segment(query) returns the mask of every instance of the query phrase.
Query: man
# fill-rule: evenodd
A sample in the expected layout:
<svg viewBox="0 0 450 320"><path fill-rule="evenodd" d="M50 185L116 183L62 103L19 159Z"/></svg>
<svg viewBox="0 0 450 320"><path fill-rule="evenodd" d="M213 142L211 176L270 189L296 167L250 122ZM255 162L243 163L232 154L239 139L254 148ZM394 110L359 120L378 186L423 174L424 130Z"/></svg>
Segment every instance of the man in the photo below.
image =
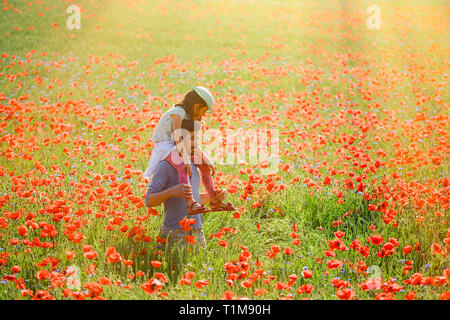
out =
<svg viewBox="0 0 450 320"><path fill-rule="evenodd" d="M193 241L191 237L186 238L186 236L193 236L196 245L203 247L207 246L203 230L203 219L202 214L196 214L187 216L188 210L185 198L193 196L195 200L200 204L204 204L213 201L222 201L225 197L225 190L216 190L215 196L209 196L207 192L200 194L199 190L200 184L200 177L198 169L191 156L192 176L189 179L190 185L178 183L178 175L177 171L170 163L165 160L159 162L154 172L152 180L148 187L145 200L148 207L154 207L159 205L164 202L164 216L161 228L161 237L166 238L170 249L175 243L183 245ZM186 216L190 219L195 219L195 224L191 225L192 230L187 232L182 230L179 222ZM194 153L194 143L191 143L191 155ZM191 140L194 141L194 135L191 133Z"/></svg>

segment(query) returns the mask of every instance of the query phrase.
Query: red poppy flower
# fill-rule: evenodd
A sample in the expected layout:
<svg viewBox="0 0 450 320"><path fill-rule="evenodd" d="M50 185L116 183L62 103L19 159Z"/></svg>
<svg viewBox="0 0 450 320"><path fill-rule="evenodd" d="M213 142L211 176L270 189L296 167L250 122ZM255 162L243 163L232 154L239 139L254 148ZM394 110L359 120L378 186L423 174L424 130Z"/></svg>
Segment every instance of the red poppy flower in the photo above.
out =
<svg viewBox="0 0 450 320"><path fill-rule="evenodd" d="M404 255L408 255L411 251L412 252L413 249L411 245L408 245L403 248L403 253Z"/></svg>
<svg viewBox="0 0 450 320"><path fill-rule="evenodd" d="M334 234L337 238L341 238L345 236L345 232L339 231L335 232Z"/></svg>
<svg viewBox="0 0 450 320"><path fill-rule="evenodd" d="M295 291L299 294L305 293L309 294L310 293L314 290L314 286L310 284L304 284L302 285Z"/></svg>
<svg viewBox="0 0 450 320"><path fill-rule="evenodd" d="M102 285L105 285L110 286L112 283L110 279L105 277L101 277L100 276L99 281Z"/></svg>
<svg viewBox="0 0 450 320"><path fill-rule="evenodd" d="M39 280L49 279L50 278L50 274L48 270L42 269L38 271L37 270L36 277Z"/></svg>
<svg viewBox="0 0 450 320"><path fill-rule="evenodd" d="M90 259L95 259L98 255L96 251L88 251L90 252L86 252L84 255L86 258L92 260Z"/></svg>
<svg viewBox="0 0 450 320"><path fill-rule="evenodd" d="M306 269L308 270L303 270L302 272L302 276L305 278L311 278L313 274L312 270Z"/></svg>
<svg viewBox="0 0 450 320"><path fill-rule="evenodd" d="M236 298L235 294L231 291L225 291L223 294L223 298L222 296L221 300L234 300Z"/></svg>
<svg viewBox="0 0 450 320"><path fill-rule="evenodd" d="M155 278L163 282L167 283L168 281L168 280L164 274L162 273L156 272L154 275ZM138 276L137 273L136 276Z"/></svg>
<svg viewBox="0 0 450 320"><path fill-rule="evenodd" d="M17 230L19 235L22 236L26 236L28 235L28 231L26 226L22 225L18 227Z"/></svg>
<svg viewBox="0 0 450 320"><path fill-rule="evenodd" d="M188 244L192 244L192 245L196 243L195 237L192 235L187 235L186 234L185 239Z"/></svg>
<svg viewBox="0 0 450 320"><path fill-rule="evenodd" d="M354 293L352 289L344 288L346 289L341 289L336 292L336 296L341 300L349 300L353 299L354 295Z"/></svg>
<svg viewBox="0 0 450 320"><path fill-rule="evenodd" d="M374 236L370 236L369 239L372 244L376 246L380 245L384 240L384 238L379 235L372 235Z"/></svg>
<svg viewBox="0 0 450 320"><path fill-rule="evenodd" d="M35 296L33 296L32 300L55 300L55 299L48 291L42 290L37 290Z"/></svg>
<svg viewBox="0 0 450 320"><path fill-rule="evenodd" d="M443 252L442 246L439 244L434 242L431 246L431 252L433 255L440 254Z"/></svg>
<svg viewBox="0 0 450 320"><path fill-rule="evenodd" d="M108 258L108 262L113 263L117 263L123 260L122 259L122 258L120 254L116 252L114 252L110 254Z"/></svg>
<svg viewBox="0 0 450 320"><path fill-rule="evenodd" d="M141 286L141 287L147 295L148 294L153 294L162 289L162 283L158 280L154 278L152 278L150 279L142 285Z"/></svg>
<svg viewBox="0 0 450 320"><path fill-rule="evenodd" d="M250 288L252 286L252 282L249 280L245 280L241 282L240 285L245 288Z"/></svg>
<svg viewBox="0 0 450 320"><path fill-rule="evenodd" d="M21 271L21 267L16 265L11 268L12 272L17 273L19 273Z"/></svg>
<svg viewBox="0 0 450 320"><path fill-rule="evenodd" d="M343 263L342 261L334 259L327 261L327 265L328 269L334 269L340 267Z"/></svg>

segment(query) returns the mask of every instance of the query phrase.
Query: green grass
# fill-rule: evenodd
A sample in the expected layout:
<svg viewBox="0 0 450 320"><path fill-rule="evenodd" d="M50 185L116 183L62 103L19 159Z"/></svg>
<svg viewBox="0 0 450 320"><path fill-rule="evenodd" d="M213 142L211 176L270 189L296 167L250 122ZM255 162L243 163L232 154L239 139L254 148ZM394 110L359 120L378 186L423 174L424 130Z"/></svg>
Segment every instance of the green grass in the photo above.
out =
<svg viewBox="0 0 450 320"><path fill-rule="evenodd" d="M416 271L431 276L441 275L448 261L429 252L432 242L441 243L446 236L446 225L434 213L439 209L448 219L448 209L438 203L418 212L413 203L397 208L398 229L384 223L379 212L369 210L369 205L381 204L384 198L366 200L360 192L345 189L341 204L333 191L338 185L322 186L321 191L306 187L302 180L309 178L319 184L328 174L328 165L340 171L347 165L358 175L364 174L364 168L352 167L352 159L333 163L340 157L355 155L341 142L331 143L333 139L356 135L355 146L375 160L378 147L386 151L386 162L397 157L398 150L415 142L426 156L448 129L448 123L431 128L431 134L420 134L438 122L418 122L413 130L418 133L421 141L414 141L403 133L408 131L406 123L421 111L432 117L447 112L441 103L431 99L421 106L416 104L418 93L433 96L438 85L448 80L444 55L448 46L446 2L380 1L382 30L368 30L365 23L370 1L303 2L293 1L162 1L98 2L82 1L82 28L70 31L65 27L67 2L48 1L30 6L25 1L13 4L21 13L3 9L0 30L0 53L10 55L1 58L0 82L6 105L26 95L21 108L1 108L2 136L13 135L18 146L15 159L7 160L5 152L11 146L7 139L2 139L0 167L6 171L1 178L0 193L13 196L2 208L3 213L18 211L35 213L35 220L55 224L57 236L40 240L58 243L54 248L31 248L28 254L24 244L11 245L8 240L18 238L17 227L25 223L25 218L8 220L9 226L1 231L0 247L10 254L7 264L0 266L3 277L11 273L11 266L19 264L26 287L34 291L48 289L56 299L64 298L62 287L52 288L49 280L38 281L35 275L40 268L35 264L50 256L59 259L58 272L73 264L81 269L81 283L98 281L101 276L133 286L125 290L120 285L104 286L102 296L109 299L160 299L158 295L148 295L139 287L158 271L170 278L162 291L167 292L165 299L219 299L227 289L239 297L274 299L292 294L295 298L336 299L336 289L329 283L335 276L349 281L359 299L374 299L377 292L362 290L357 284L367 281L367 275L355 272L345 263L341 269L327 270L324 253L337 230L345 232L343 240L348 247L355 238L370 247L370 257L364 258L354 250L336 251L336 259L379 266L384 280L395 277L400 285ZM97 218L103 200L89 201L89 184L112 191L111 180L93 181L94 174L117 175L118 183L129 182L134 196L142 198L148 186L139 174L126 178L124 172L127 168L144 171L149 159L149 140L156 121L150 117L176 102L194 85L212 85L218 101L214 115L204 120L212 129L227 126L255 128L274 125L282 132L300 127L305 135L280 135L280 152L290 151L289 157L283 154L281 164L291 163L291 170L276 172L287 189L260 196L255 193L248 202L239 198L250 176L238 173L243 166L218 165L224 188L235 178L240 178L239 192L227 195L227 200L246 209L237 220L227 212L204 214L207 248L195 254L181 252L175 272L169 259L156 253L162 249L156 241L162 221L163 207L157 208L159 216L148 215L145 208L137 208L126 197L116 201L117 191L113 191L104 218ZM407 182L448 177L448 158L443 149L434 153L444 154L441 166L422 165L410 179L404 174L423 161L417 160L388 168L384 165L368 177L366 193L372 195L383 177L398 171ZM251 254L249 274L261 268L277 277L267 285L259 278L249 290L238 284L246 278L236 280L232 288L227 285L224 264L238 259L244 245ZM50 214L38 212L61 198L71 210L71 221L80 223L79 230L85 237L81 244L70 242L64 232L67 225ZM153 241L145 242L125 237L116 225L111 232L105 229L113 215L122 215L127 226L141 225ZM400 244L395 254L381 259L375 253L381 248L368 245L366 239L375 233L383 236L386 242L393 236ZM428 286L419 288L405 285L405 290L395 294L401 300L409 291L418 290L417 299L438 299L444 288ZM24 185L22 191L33 189L31 182L33 175L53 182L34 188L36 202L19 196L11 189L15 185ZM419 242L422 249L405 258L414 261L413 270L402 276L402 247ZM113 245L124 258L134 260L131 267L105 263L105 251ZM255 124L249 114L237 115L232 112L241 105L245 111L258 108L256 116L279 115L279 121ZM188 271L196 272L193 282L207 278L210 284L201 289L179 285L180 276ZM1 284L0 299L20 298L20 292L11 280ZM273 244L294 249L292 256L281 253L271 260L266 254ZM230 226L236 233L225 233L226 248L217 245L217 239L208 236ZM299 278L289 292L273 288L278 281L286 283L294 272ZM99 255L92 262L83 257L82 245L91 244ZM307 282L316 287L311 294L297 294L295 290ZM294 222L302 242L295 247L290 236ZM11 81L5 76L25 71L30 75ZM303 279L301 273L305 266L314 271L311 279ZM73 214L82 208L91 208L93 213L78 217ZM376 119L362 136L361 131L369 116ZM29 229L28 239L39 238L40 229ZM145 276L129 280L126 274L145 271ZM268 294L253 296L254 288L267 288ZM64 177L59 181L51 165L59 166ZM77 257L67 262L65 252L74 249ZM325 137L327 145L315 147L318 136ZM149 263L153 260L162 260L162 266L155 270ZM45 174L36 170L36 160L48 170ZM85 272L90 264L97 265L93 276ZM156 60L172 56L174 61L155 64ZM319 103L315 104L313 90L321 91ZM265 205L255 209L252 204L261 198ZM426 218L422 226L415 222L419 214ZM365 91L373 91L371 100L365 99ZM390 178L391 194L398 190ZM445 101L448 97L443 86L441 98ZM386 141L389 131L395 136L392 141ZM95 149L98 143L104 143L104 150ZM62 67L51 66L49 62L62 63ZM33 156L31 161L23 158L24 153ZM337 227L331 225L342 218L342 224ZM264 264L260 268L254 265L256 259ZM25 181L15 184L14 175ZM40 150L30 150L33 144L39 145ZM330 97L321 96L327 87ZM42 78L42 85L38 85L37 74ZM345 98L334 99L341 92ZM433 192L423 191L424 198ZM66 159L73 167L64 166ZM52 23L60 25L55 31Z"/></svg>

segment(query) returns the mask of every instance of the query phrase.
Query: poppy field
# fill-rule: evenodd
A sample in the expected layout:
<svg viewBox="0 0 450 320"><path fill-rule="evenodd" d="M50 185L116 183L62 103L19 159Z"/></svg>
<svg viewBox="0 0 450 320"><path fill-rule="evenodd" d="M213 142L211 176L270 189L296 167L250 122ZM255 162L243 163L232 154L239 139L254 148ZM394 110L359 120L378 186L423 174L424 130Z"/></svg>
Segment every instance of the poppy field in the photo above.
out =
<svg viewBox="0 0 450 320"><path fill-rule="evenodd" d="M449 226L450 156L448 104L450 5L444 1L301 1L175 0L153 1L124 0L120 1L2 0L0 41L0 300L59 299L78 300L101 299L175 299L216 300L220 299L409 300L448 300L450 230ZM184 94L197 85L208 88L216 100L212 113L203 118L204 133L247 132L269 129L276 134L277 153L263 160L230 144L221 150L235 161L216 163L215 186L227 191L226 199L237 207L236 212L211 212L203 215L207 248L194 253L188 248L177 256L176 266L164 253L165 240L159 236L164 207L149 208L144 204L148 181L143 177L153 146L150 136L163 113L182 99ZM206 135L202 144L206 153L216 153L218 134ZM274 158L277 164L270 171L264 170Z"/></svg>

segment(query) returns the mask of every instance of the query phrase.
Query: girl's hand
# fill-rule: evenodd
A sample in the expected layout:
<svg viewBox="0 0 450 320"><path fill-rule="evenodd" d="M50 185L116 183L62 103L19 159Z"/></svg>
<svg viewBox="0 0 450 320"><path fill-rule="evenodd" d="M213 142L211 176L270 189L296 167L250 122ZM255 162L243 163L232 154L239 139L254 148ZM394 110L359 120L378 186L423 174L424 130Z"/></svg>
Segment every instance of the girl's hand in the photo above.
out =
<svg viewBox="0 0 450 320"><path fill-rule="evenodd" d="M212 198L213 202L217 202L225 200L225 196L226 194L225 190L221 189L217 189L219 190L216 190L216 193L213 199Z"/></svg>
<svg viewBox="0 0 450 320"><path fill-rule="evenodd" d="M213 164L209 163L207 163L207 165L210 171L212 176L216 175L215 174L215 168Z"/></svg>
<svg viewBox="0 0 450 320"><path fill-rule="evenodd" d="M183 168L183 170L187 170L187 174L190 176L192 176L192 165L190 164L185 164Z"/></svg>

